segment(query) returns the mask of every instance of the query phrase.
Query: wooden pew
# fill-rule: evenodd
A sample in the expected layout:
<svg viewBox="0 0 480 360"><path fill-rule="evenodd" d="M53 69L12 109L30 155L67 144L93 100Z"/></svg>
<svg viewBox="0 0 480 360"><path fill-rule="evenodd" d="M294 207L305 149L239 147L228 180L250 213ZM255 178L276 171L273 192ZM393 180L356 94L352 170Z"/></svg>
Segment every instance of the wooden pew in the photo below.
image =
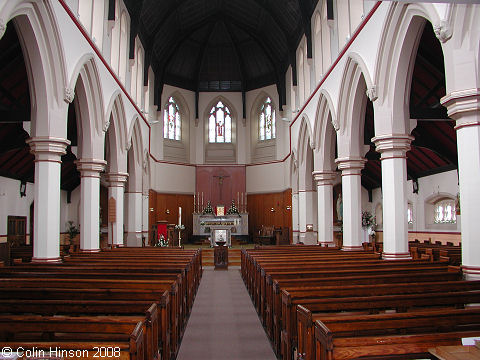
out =
<svg viewBox="0 0 480 360"><path fill-rule="evenodd" d="M3 346L8 346L14 349L21 347L25 349L43 349L47 350L51 348L68 351L82 350L79 356L65 356L66 359L78 359L82 358L95 359L99 348L115 350L116 359L145 360L155 358L153 354L146 353L145 342L145 322L138 317L78 317L58 316L54 317L31 315L0 315L0 340Z"/></svg>
<svg viewBox="0 0 480 360"><path fill-rule="evenodd" d="M163 359L170 357L170 331L169 326L170 322L167 316L166 307L168 306L168 292L164 293L163 300L167 302L153 303L147 300L142 300L128 301L127 297L123 300L78 300L75 296L78 292L73 294L69 299L63 291L57 288L54 292L48 290L43 298L36 293L30 299L25 299L26 296L19 296L15 290L11 292L11 298L5 299L0 299L0 313L7 314L34 314L46 316L71 315L80 316L143 316L146 326L146 330L145 334L146 338L146 353L151 355L158 359L160 354Z"/></svg>
<svg viewBox="0 0 480 360"><path fill-rule="evenodd" d="M480 311L477 307L466 309L446 309L419 311L403 313L365 315L339 316L326 317L315 322L315 345L310 347L314 352L313 356L302 353L301 358L322 360L331 359L376 358L400 358L407 359L430 358L428 348L447 345L460 345L462 338L467 337L478 336L480 329Z"/></svg>
<svg viewBox="0 0 480 360"><path fill-rule="evenodd" d="M336 288L341 293L341 288L351 286L379 287L379 289L386 287L390 287L395 288L406 281L405 276L401 274L392 273L384 275L372 275L341 277L311 279L292 279L284 281L278 280L274 280L274 287L273 308L269 318L267 318L267 333L271 334L270 338L273 339L274 347L278 353L285 353L291 355L292 351L292 346L296 345L296 328L297 324L296 319L297 315L296 306L289 295L289 291L296 291L307 290L320 291L325 288L328 295L328 288L332 289ZM456 272L426 272L419 270L417 274L411 275L419 285L440 282L452 282L459 281L462 277L460 271ZM431 289L436 289L433 285Z"/></svg>
<svg viewBox="0 0 480 360"><path fill-rule="evenodd" d="M133 299L157 303L161 311L161 329L159 330L164 358L170 357L167 353L177 354L181 337L181 322L178 316L178 306L175 306L176 290L175 283L171 281L143 281L115 280L81 279L71 280L59 278L33 278L0 278L0 299L31 299L40 300L44 299L83 300L99 300L103 299L129 301Z"/></svg>
<svg viewBox="0 0 480 360"><path fill-rule="evenodd" d="M341 298L321 298L309 301L298 301L297 308L297 323L298 351L302 353L309 350L304 345L309 342L313 342L313 325L316 320L322 320L325 313L354 312L374 313L387 310L393 310L397 312L411 311L419 308L446 307L462 307L466 304L479 303L480 297L480 291L476 290L468 291L448 292L448 291L429 293L374 296L356 296Z"/></svg>
<svg viewBox="0 0 480 360"><path fill-rule="evenodd" d="M43 300L46 292L53 296L54 291L48 290L47 285L53 281L57 287L61 283L63 295L55 294L56 297L69 297L65 292L74 292L69 283L75 283L85 293L83 301L92 301L92 296L96 299L97 305L88 304L90 311L103 312L102 307L98 301L114 298L134 301L135 297L152 301L157 301L159 305L164 304L169 310L162 309L162 329L171 324L172 332L171 337L168 331L163 335L161 343L165 344L163 358L175 357L182 334L199 282L201 271L200 251L195 251L188 254L176 252L155 251L136 251L127 255L113 250L106 256L96 254L96 261L82 261L82 256L59 265L39 265L33 264L17 266L0 271L1 283L8 282L11 286L18 280L18 286L26 293L30 293L30 297L35 288L44 287L43 291L39 291L39 301ZM188 280L195 286L184 286L185 294L179 291L183 283L178 277L189 273L193 276ZM169 298L165 301L159 300L159 295L162 288L170 292L171 297L166 293ZM120 314L126 310L120 304L116 304L115 308ZM17 289L17 296L22 297L21 290ZM38 271L46 271L47 275L43 276ZM76 281L67 281L72 278L79 279ZM105 278L109 279L110 283L105 282ZM81 310L77 303L77 311ZM187 271L192 269L197 271Z"/></svg>

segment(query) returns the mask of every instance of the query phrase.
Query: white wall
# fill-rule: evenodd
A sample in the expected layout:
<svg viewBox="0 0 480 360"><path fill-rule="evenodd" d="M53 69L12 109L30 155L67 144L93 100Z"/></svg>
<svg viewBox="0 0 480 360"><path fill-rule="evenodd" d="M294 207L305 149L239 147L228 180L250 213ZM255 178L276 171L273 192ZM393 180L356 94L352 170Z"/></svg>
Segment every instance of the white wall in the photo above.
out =
<svg viewBox="0 0 480 360"><path fill-rule="evenodd" d="M162 193L191 194L195 193L195 182L196 170L195 166L176 165L164 163L154 163L152 167L152 182L151 186L152 190Z"/></svg>
<svg viewBox="0 0 480 360"><path fill-rule="evenodd" d="M291 187L289 169L286 169L288 162L281 163L275 163L262 165L246 166L246 190L248 194L257 193L266 193L283 191Z"/></svg>
<svg viewBox="0 0 480 360"><path fill-rule="evenodd" d="M34 188L33 183L27 182L26 195L25 197L20 197L20 181L4 177L0 177L0 237L3 237L7 235L7 216L23 216L27 217L27 233L29 236L30 230L30 207L34 200ZM61 191L60 198L61 205L60 218L60 232L65 232L66 222L72 219L78 225L78 212L76 208L74 208L75 200L78 205L79 195L74 195L77 191L79 194L79 187L72 194L72 204L66 204L67 193L65 191ZM4 239L0 239L0 243L6 240Z"/></svg>
<svg viewBox="0 0 480 360"><path fill-rule="evenodd" d="M413 194L413 187L411 179L407 183L408 200L413 206L413 224L409 226L409 231L418 232L460 232L460 218L457 218L457 224L428 224L425 215L425 201L437 194L448 194L455 197L458 191L458 182L457 171L454 170L424 177L418 179L419 189L418 194ZM373 215L377 204L382 204L382 197L381 188L373 190L373 199L371 211ZM367 209L368 205L363 203L362 208Z"/></svg>

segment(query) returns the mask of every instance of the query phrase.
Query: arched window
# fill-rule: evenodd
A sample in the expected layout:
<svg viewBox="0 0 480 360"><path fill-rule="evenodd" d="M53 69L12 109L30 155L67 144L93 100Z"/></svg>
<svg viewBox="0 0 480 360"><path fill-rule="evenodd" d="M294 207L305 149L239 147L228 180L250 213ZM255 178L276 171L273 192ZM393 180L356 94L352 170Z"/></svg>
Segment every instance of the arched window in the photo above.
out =
<svg viewBox="0 0 480 360"><path fill-rule="evenodd" d="M164 114L164 138L174 140L181 140L181 120L179 108L173 97L170 97L165 107Z"/></svg>
<svg viewBox="0 0 480 360"><path fill-rule="evenodd" d="M412 224L413 224L413 207L412 203L409 202L407 208L407 220L409 225Z"/></svg>
<svg viewBox="0 0 480 360"><path fill-rule="evenodd" d="M231 113L227 106L222 103L222 101L218 101L218 103L211 109L209 117L209 143L232 143L232 122Z"/></svg>
<svg viewBox="0 0 480 360"><path fill-rule="evenodd" d="M455 199L445 198L441 199L434 204L434 212L435 210L434 218L434 222L439 224L444 223L456 223L456 218Z"/></svg>
<svg viewBox="0 0 480 360"><path fill-rule="evenodd" d="M275 111L272 105L271 97L267 97L267 98L262 105L261 108L259 123L259 140L267 140L274 139L276 135L275 134Z"/></svg>

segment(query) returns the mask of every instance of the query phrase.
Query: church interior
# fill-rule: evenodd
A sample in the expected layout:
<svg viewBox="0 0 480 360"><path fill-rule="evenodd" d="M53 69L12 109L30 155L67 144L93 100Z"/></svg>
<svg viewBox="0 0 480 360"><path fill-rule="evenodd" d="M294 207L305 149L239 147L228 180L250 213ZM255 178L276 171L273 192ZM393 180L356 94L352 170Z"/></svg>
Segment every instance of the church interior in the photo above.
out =
<svg viewBox="0 0 480 360"><path fill-rule="evenodd" d="M477 213L480 202L480 9L479 1L269 0L0 0L0 287L0 359L126 359L137 360L236 359L263 360L352 359L480 359L480 224Z"/></svg>

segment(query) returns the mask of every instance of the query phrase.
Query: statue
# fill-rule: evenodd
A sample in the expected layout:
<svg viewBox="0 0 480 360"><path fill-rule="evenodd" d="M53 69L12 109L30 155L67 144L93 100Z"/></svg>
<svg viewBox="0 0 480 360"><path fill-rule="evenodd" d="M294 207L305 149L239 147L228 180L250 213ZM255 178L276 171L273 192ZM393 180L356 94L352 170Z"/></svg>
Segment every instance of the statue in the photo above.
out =
<svg viewBox="0 0 480 360"><path fill-rule="evenodd" d="M339 193L336 204L337 218L337 219L340 223L343 219L343 208L342 195L343 194Z"/></svg>

